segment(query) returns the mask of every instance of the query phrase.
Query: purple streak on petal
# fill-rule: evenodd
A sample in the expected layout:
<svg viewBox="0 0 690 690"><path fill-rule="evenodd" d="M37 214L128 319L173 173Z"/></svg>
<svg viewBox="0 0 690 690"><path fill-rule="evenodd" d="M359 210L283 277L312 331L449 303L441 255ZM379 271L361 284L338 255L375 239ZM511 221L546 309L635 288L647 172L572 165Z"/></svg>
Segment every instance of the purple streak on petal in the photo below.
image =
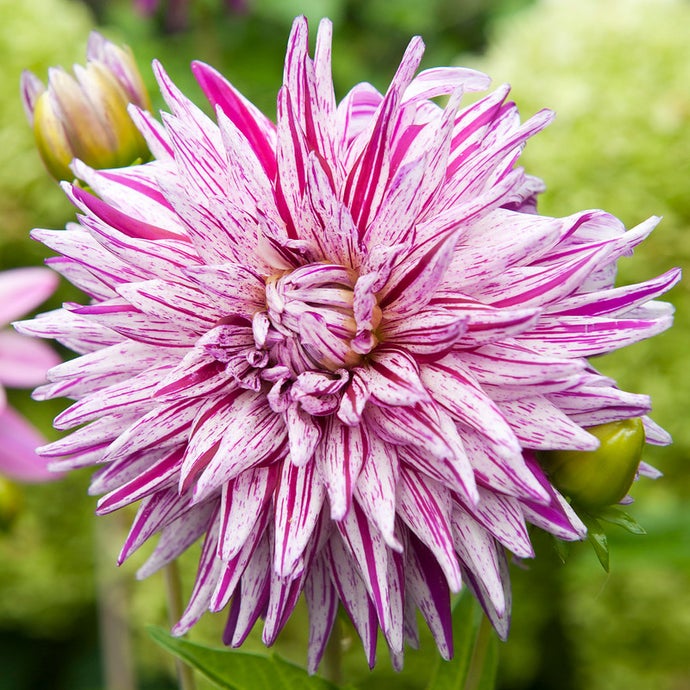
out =
<svg viewBox="0 0 690 690"><path fill-rule="evenodd" d="M378 530L372 530L372 526L357 503L353 503L352 509L342 521L337 522L336 526L351 557L356 562L368 594L374 605L381 628L389 644L395 649L402 649L403 636L402 593L399 582L389 579L389 556L388 549Z"/></svg>
<svg viewBox="0 0 690 690"><path fill-rule="evenodd" d="M520 500L523 512L528 521L564 540L569 541L582 540L588 531L584 525L566 501L551 485L532 453L525 453L525 460L532 473L539 481L543 489L548 493L550 500L548 504L542 503L538 504L529 500Z"/></svg>
<svg viewBox="0 0 690 690"><path fill-rule="evenodd" d="M653 445L669 445L672 441L672 436L647 416L642 416L645 432L646 442Z"/></svg>
<svg viewBox="0 0 690 690"><path fill-rule="evenodd" d="M302 467L311 459L322 436L321 426L313 417L302 411L297 403L293 403L286 409L285 421L288 433L291 463Z"/></svg>
<svg viewBox="0 0 690 690"><path fill-rule="evenodd" d="M451 591L458 592L461 586L461 574L454 548L450 525L451 505L451 493L439 484L402 464L397 491L398 514L417 537L431 552L444 573Z"/></svg>
<svg viewBox="0 0 690 690"><path fill-rule="evenodd" d="M677 284L681 277L681 269L672 269L654 279L633 285L624 286L617 288L579 294L561 301L549 311L563 316L582 316L588 318L592 316L600 316L608 314L622 314L660 296Z"/></svg>
<svg viewBox="0 0 690 690"><path fill-rule="evenodd" d="M463 509L467 512L502 544L520 558L529 558L534 557L534 551L532 547L521 507L517 499L484 488L479 486L480 501L474 506L468 505L457 497L456 498L462 505Z"/></svg>
<svg viewBox="0 0 690 690"><path fill-rule="evenodd" d="M238 396L227 396L221 406L208 407L203 421L205 425L204 438L196 439L196 431L192 431L188 448L189 475L184 467L180 476L184 479L183 487L195 480L194 500L200 500L220 489L224 483L237 476L243 471L262 465L272 463L286 454L286 433L283 420L270 409L264 397L251 391L242 391Z"/></svg>
<svg viewBox="0 0 690 690"><path fill-rule="evenodd" d="M102 418L58 440L41 447L37 448L38 455L51 458L84 453L99 450L99 462L103 461L100 456L105 456L107 450L112 443L116 443L122 433L130 429L134 422L139 419L141 415L121 414Z"/></svg>
<svg viewBox="0 0 690 690"><path fill-rule="evenodd" d="M84 212L89 212L110 226L130 237L149 240L171 239L180 240L180 235L133 217L119 211L88 192L76 186L72 186L72 194L78 205Z"/></svg>
<svg viewBox="0 0 690 690"><path fill-rule="evenodd" d="M236 648L242 645L260 616L264 614L269 599L270 577L270 557L268 540L264 539L255 550L251 560L244 573L238 588L233 596L231 608L228 619L223 635L223 640L225 644Z"/></svg>
<svg viewBox="0 0 690 690"><path fill-rule="evenodd" d="M263 511L258 516L243 546L230 561L224 563L209 603L210 610L219 611L226 606L228 602L235 592L249 564L254 562L254 578L268 579L270 572L270 550L268 531L271 517L269 511ZM264 561L268 558L262 571L261 565Z"/></svg>
<svg viewBox="0 0 690 690"><path fill-rule="evenodd" d="M68 429L76 426L116 412L125 411L147 401L149 409L156 405L152 398L153 392L158 383L168 370L168 366L162 367L153 367L139 374L134 374L129 378L105 387L88 395L83 396L80 400L65 410L55 418L54 424L57 429Z"/></svg>
<svg viewBox="0 0 690 690"><path fill-rule="evenodd" d="M306 576L305 571L295 580L279 578L273 571L270 582L269 602L266 609L264 627L262 633L262 642L267 646L273 645L293 611L299 599L303 586L303 581Z"/></svg>
<svg viewBox="0 0 690 690"><path fill-rule="evenodd" d="M274 151L275 141L275 126L252 104L215 70L206 64L194 61L192 65L192 71L207 98L213 106L219 106L225 114L246 137L261 163L269 179L274 179L276 171L276 160Z"/></svg>
<svg viewBox="0 0 690 690"><path fill-rule="evenodd" d="M143 221L155 217L157 226L176 234L180 240L185 241L184 228L168 200L160 190L159 183L162 172L159 166L137 166L112 170L96 170L76 159L72 164L75 175L86 183L103 201L127 215Z"/></svg>
<svg viewBox="0 0 690 690"><path fill-rule="evenodd" d="M484 436L487 447L499 457L511 458L520 453L520 445L513 431L501 411L468 372L460 357L451 355L435 363L425 365L421 372L422 380L436 402L446 409L453 419L469 426Z"/></svg>
<svg viewBox="0 0 690 690"><path fill-rule="evenodd" d="M465 580L469 574L475 593L500 635L505 639L510 613L509 588L509 578L504 570L504 553L502 547L497 546L495 539L467 513L456 504L452 512L452 523L455 547L464 566Z"/></svg>
<svg viewBox="0 0 690 690"><path fill-rule="evenodd" d="M350 552L346 549L340 536L334 534L329 541L326 552L330 578L336 588L338 595L352 622L362 642L369 667L373 668L376 662L377 633L378 629L376 609L373 605L359 570L352 558Z"/></svg>
<svg viewBox="0 0 690 690"><path fill-rule="evenodd" d="M377 527L388 546L395 551L402 551L402 546L395 534L396 502L396 490L399 473L398 455L395 447L383 441L364 425L359 426L362 435L364 462L355 487L355 496L358 503L371 523Z"/></svg>
<svg viewBox="0 0 690 690"><path fill-rule="evenodd" d="M219 515L220 523L219 527L218 556L226 563L235 557L246 541L258 518L262 514L273 497L279 476L280 466L276 463L268 467L245 471L232 480L223 485L221 507Z"/></svg>
<svg viewBox="0 0 690 690"><path fill-rule="evenodd" d="M147 146L155 158L162 161L170 160L173 156L172 149L169 138L165 129L150 113L130 103L128 109L128 113L137 128L145 139Z"/></svg>
<svg viewBox="0 0 690 690"><path fill-rule="evenodd" d="M401 405L412 405L418 402L429 400L429 395L419 376L419 367L413 358L402 349L384 346L377 349L368 360L368 366L361 367L358 371L370 394L379 404L396 406Z"/></svg>
<svg viewBox="0 0 690 690"><path fill-rule="evenodd" d="M96 512L99 515L107 514L161 490L174 486L181 464L183 452L182 448L177 448L159 460L151 463L149 467L140 472L134 477L99 500Z"/></svg>
<svg viewBox="0 0 690 690"><path fill-rule="evenodd" d="M351 378L349 386L344 390L339 408L337 414L338 418L345 424L351 426L355 426L361 422L363 412L370 395L366 385L357 372Z"/></svg>
<svg viewBox="0 0 690 690"><path fill-rule="evenodd" d="M315 674L326 648L336 617L338 609L338 597L336 589L329 575L328 563L325 553L316 558L309 569L309 574L305 582L305 596L309 613L309 635L307 671L311 674Z"/></svg>
<svg viewBox="0 0 690 690"><path fill-rule="evenodd" d="M580 374L586 366L583 360L546 357L512 340L486 345L473 351L449 355L448 359L458 358L469 368L477 381L482 385L488 384L503 388L508 387L527 387L551 381L563 380Z"/></svg>
<svg viewBox="0 0 690 690"><path fill-rule="evenodd" d="M425 357L439 358L446 354L467 330L467 318L441 309L423 308L415 315L389 322L382 326L381 331L385 340L393 345L407 350L414 355Z"/></svg>
<svg viewBox="0 0 690 690"><path fill-rule="evenodd" d="M138 417L134 423L126 429L118 430L117 440L109 446L103 458L103 462L107 462L128 457L153 449L186 441L190 425L199 412L200 405L185 400L164 405L156 406L148 413ZM90 424L87 429L93 428L103 420ZM73 433L69 439L77 435L81 430Z"/></svg>
<svg viewBox="0 0 690 690"><path fill-rule="evenodd" d="M440 425L438 413L433 405L426 403L418 403L414 406L398 407L380 407L376 405L370 405L365 412L365 418L369 427L376 430L376 434L385 441L399 445L411 445L422 449L439 458L453 457L454 452L445 435Z"/></svg>
<svg viewBox="0 0 690 690"><path fill-rule="evenodd" d="M367 440L364 436L362 426L346 426L336 418L331 418L326 425L324 437L315 455L316 466L318 474L326 489L330 504L331 520L341 520L350 509L353 493L365 459L365 450L368 449Z"/></svg>
<svg viewBox="0 0 690 690"><path fill-rule="evenodd" d="M20 95L25 114L30 125L33 127L34 113L36 102L41 95L45 92L46 88L42 81L33 73L26 69L22 71L20 79Z"/></svg>
<svg viewBox="0 0 690 690"><path fill-rule="evenodd" d="M295 576L303 566L303 553L312 535L325 498L325 487L316 473L314 462L299 467L288 461L284 463L281 478L276 490L275 501L275 541L273 567L278 576L289 578Z"/></svg>
<svg viewBox="0 0 690 690"><path fill-rule="evenodd" d="M451 610L450 605L450 592L447 579L432 553L416 538L414 534L410 534L406 570L406 594L414 603L418 607L429 627L442 657L446 660L452 658L454 653Z"/></svg>
<svg viewBox="0 0 690 690"><path fill-rule="evenodd" d="M360 231L360 237L363 237L370 218L376 213L383 191L388 182L390 143L391 131L403 92L410 83L422 57L424 45L420 37L415 37L410 43L387 93L378 110L376 120L373 124L369 140L348 177L344 192L345 200L351 208L354 220Z"/></svg>
<svg viewBox="0 0 690 690"><path fill-rule="evenodd" d="M146 541L154 534L181 517L185 513L191 510L198 512L197 507L191 508L189 502L190 494L179 494L176 488L170 488L159 491L142 500L127 537L116 562L120 565ZM210 512L211 504L207 502L200 510Z"/></svg>
<svg viewBox="0 0 690 690"><path fill-rule="evenodd" d="M498 406L505 418L524 447L548 450L556 449L595 450L599 445L599 441L575 423L544 396L534 396L520 400L499 402Z"/></svg>
<svg viewBox="0 0 690 690"><path fill-rule="evenodd" d="M539 503L548 503L550 494L546 491L531 469L526 464L522 456L516 456L509 461L505 459L496 457L486 446L483 436L468 428L462 431L462 440L478 482L484 486L517 498L529 500Z"/></svg>
<svg viewBox="0 0 690 690"><path fill-rule="evenodd" d="M168 524L163 529L155 549L144 564L137 570L137 579L145 579L175 559L185 551L205 533L212 532L208 542L214 542L213 528L216 504L209 504L200 509L189 511ZM219 567L220 561L208 559L207 566ZM207 597L209 583L207 582L204 589Z"/></svg>
<svg viewBox="0 0 690 690"><path fill-rule="evenodd" d="M216 555L216 547L218 535L216 515L214 514L211 519L202 548L198 569L193 590L186 608L181 618L173 627L171 631L174 636L180 636L187 632L201 617L209 606L218 578L224 566L223 562Z"/></svg>

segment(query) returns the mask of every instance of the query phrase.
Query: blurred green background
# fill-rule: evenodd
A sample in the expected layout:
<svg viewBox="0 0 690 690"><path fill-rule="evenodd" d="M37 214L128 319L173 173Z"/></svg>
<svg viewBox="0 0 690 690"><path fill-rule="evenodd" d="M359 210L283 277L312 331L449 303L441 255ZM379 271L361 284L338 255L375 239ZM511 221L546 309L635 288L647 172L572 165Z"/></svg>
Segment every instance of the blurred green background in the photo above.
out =
<svg viewBox="0 0 690 690"><path fill-rule="evenodd" d="M0 269L41 263L46 250L27 238L31 227L61 227L73 216L69 206L42 168L17 95L20 71L27 67L43 78L49 65L83 62L87 33L96 26L113 40L131 45L154 94L156 90L147 64L157 56L186 93L203 103L187 66L193 58L211 63L272 117L286 40L293 15L306 13L314 25L323 14L334 19L334 76L340 98L355 82L367 80L384 90L411 35L423 34L427 45L424 67L461 62L487 71L497 84L508 81L524 118L547 106L557 111L556 122L527 145L522 163L548 184L539 211L563 216L585 208L605 208L633 226L653 214L665 217L653 236L620 266L620 282L641 281L677 265L690 265L690 7L688 0L427 0L250 0L242 14L227 11L220 0L192 0L186 30L171 32L166 24L164 1L154 18L137 16L130 1L0 0ZM637 483L630 512L648 531L637 538L611 527L611 573L606 575L586 544L575 546L565 567L557 559L549 542L535 535L538 559L513 567L514 607L511 638L501 646L500 689L508 690L690 690L690 475L686 470L690 431L686 418L690 393L687 348L689 330L687 281L668 296L677 308L676 326L670 332L597 361L597 366L627 389L653 395L654 419L674 434L674 446L649 449L646 459L664 472L664 479ZM174 689L172 662L146 636L146 624L167 624L161 575L136 583L133 576L145 553L118 570L113 565L131 513L93 519L95 500L86 495L88 473L79 473L43 486L0 485L0 690L96 690L103 687L98 606L110 608L109 628L131 630L134 664L140 690ZM357 641L345 658L346 668L361 687L423 688L435 650L427 634L420 651L407 655L405 673L395 676L384 659L374 675L366 671ZM63 403L31 403L28 393L12 391L10 400L53 439L50 421ZM291 622L277 645L281 653L302 663L306 623L303 610ZM190 638L219 645L223 614L204 618ZM181 564L187 587L194 574L194 552ZM65 285L48 306L79 297ZM255 637L248 642L250 648L261 649Z"/></svg>

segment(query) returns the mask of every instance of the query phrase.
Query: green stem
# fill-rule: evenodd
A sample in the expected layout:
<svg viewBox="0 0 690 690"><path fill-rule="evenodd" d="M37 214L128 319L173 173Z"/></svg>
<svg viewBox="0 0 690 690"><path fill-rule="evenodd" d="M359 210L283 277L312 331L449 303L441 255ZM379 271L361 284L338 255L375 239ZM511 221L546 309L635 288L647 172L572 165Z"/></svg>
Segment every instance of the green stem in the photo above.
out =
<svg viewBox="0 0 690 690"><path fill-rule="evenodd" d="M131 645L131 635L128 622L129 598L127 588L121 573L112 567L116 557L112 546L121 542L121 532L122 524L120 515L109 515L95 521L96 553L96 578L100 644L104 687L108 690L136 690L136 680Z"/></svg>
<svg viewBox="0 0 690 690"><path fill-rule="evenodd" d="M181 580L177 561L173 559L164 569L165 584L169 619L171 625L174 625L181 617L183 612ZM192 668L179 658L176 658L175 661L180 690L195 690L196 686Z"/></svg>
<svg viewBox="0 0 690 690"><path fill-rule="evenodd" d="M482 613L482 617L472 653L464 687L464 690L476 690L479 688L481 681L492 632L492 627L486 615Z"/></svg>
<svg viewBox="0 0 690 690"><path fill-rule="evenodd" d="M340 685L342 681L342 629L340 619L336 617L333 628L329 637L324 654L321 666L323 676L336 685Z"/></svg>

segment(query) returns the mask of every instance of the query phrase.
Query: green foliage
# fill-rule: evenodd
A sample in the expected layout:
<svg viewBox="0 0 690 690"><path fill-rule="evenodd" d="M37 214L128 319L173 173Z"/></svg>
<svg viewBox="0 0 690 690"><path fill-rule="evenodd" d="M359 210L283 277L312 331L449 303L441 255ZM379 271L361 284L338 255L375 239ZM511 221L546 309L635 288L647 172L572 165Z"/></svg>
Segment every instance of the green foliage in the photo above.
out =
<svg viewBox="0 0 690 690"><path fill-rule="evenodd" d="M228 690L334 690L337 686L318 676L309 676L305 670L281 658L277 655L268 656L237 651L216 649L170 636L165 630L152 626L148 632L158 644L199 671L221 688Z"/></svg>
<svg viewBox="0 0 690 690"><path fill-rule="evenodd" d="M619 508L613 506L602 510L597 515L598 519L618 526L635 535L645 535L647 532L633 517Z"/></svg>

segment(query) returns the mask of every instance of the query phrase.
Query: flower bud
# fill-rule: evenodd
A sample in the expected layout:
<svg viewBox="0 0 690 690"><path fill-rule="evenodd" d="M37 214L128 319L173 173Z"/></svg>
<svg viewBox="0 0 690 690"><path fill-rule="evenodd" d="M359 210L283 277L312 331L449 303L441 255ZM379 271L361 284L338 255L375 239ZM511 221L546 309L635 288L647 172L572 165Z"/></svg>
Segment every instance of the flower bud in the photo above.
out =
<svg viewBox="0 0 690 690"><path fill-rule="evenodd" d="M24 107L33 129L38 150L49 172L57 179L73 179L69 166L75 157L96 168L110 168L130 165L138 159L148 159L150 154L144 140L128 113L128 105L132 103L143 109L150 109L150 100L142 79L136 67L131 51L116 46L94 32L89 39L86 67L74 66L74 77L60 68L50 69L47 89L36 76L26 70L22 76L21 90Z"/></svg>
<svg viewBox="0 0 690 690"><path fill-rule="evenodd" d="M581 451L559 450L539 453L540 463L556 487L576 504L588 508L598 508L617 503L625 497L635 477L640 461L645 438L643 423L639 417L604 424L588 428L587 431L600 440L600 447L593 451Z"/></svg>

